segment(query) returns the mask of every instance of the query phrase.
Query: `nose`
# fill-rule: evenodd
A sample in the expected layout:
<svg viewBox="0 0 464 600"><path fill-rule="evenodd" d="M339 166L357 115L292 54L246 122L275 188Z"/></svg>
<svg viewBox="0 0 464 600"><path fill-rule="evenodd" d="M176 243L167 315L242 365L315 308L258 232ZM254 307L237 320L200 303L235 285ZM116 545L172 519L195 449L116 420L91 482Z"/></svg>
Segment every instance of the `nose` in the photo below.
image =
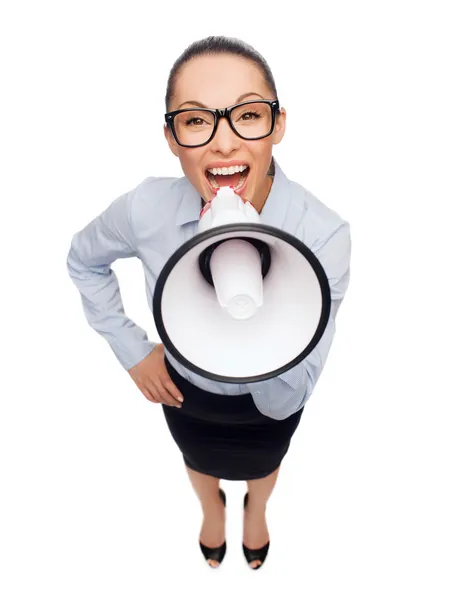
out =
<svg viewBox="0 0 464 600"><path fill-rule="evenodd" d="M223 154L229 154L240 146L240 139L231 128L226 118L219 118L218 126L215 134L211 142L211 150L219 152Z"/></svg>

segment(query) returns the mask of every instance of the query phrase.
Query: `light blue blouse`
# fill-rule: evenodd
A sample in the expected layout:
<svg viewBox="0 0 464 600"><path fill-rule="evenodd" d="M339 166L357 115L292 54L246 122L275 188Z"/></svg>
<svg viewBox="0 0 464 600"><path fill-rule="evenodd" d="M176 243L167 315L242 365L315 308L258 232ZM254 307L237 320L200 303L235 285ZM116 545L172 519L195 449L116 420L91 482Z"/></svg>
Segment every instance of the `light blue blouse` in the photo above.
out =
<svg viewBox="0 0 464 600"><path fill-rule="evenodd" d="M187 178L159 177L149 176L134 188L118 197L99 215L73 236L67 258L67 268L70 276L80 293L84 312L89 325L106 339L121 365L127 370L143 359L157 345L148 339L147 332L125 315L116 273L109 267L116 259L134 257L140 258L144 269L146 296L151 313L155 284L164 264L177 248L196 234L202 205L201 196ZM165 349L166 357L182 376L198 387L212 392L231 395L251 393L257 408L264 414L276 420L282 420L301 409L312 393L326 361L335 331L335 318L348 286L350 277L351 240L349 223L321 202L301 185L288 179L274 158L275 174L270 192L260 215L262 223L282 229L303 241L320 260L330 284L332 301L330 318L326 329L318 344L304 360L288 371L274 378L259 382L246 384L221 383L207 379L186 369Z"/></svg>

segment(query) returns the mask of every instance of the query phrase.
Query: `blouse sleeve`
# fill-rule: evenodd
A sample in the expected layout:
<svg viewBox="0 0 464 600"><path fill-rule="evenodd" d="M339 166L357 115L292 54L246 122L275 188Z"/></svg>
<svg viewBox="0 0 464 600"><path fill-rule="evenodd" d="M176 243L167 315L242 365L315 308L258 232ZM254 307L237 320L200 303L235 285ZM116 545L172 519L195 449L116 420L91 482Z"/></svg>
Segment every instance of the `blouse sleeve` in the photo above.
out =
<svg viewBox="0 0 464 600"><path fill-rule="evenodd" d="M106 339L119 362L127 371L149 354L156 344L148 340L147 333L125 314L117 277L110 265L117 259L137 256L137 246L132 225L131 215L132 201L137 188L115 199L105 210L82 229L73 235L67 258L67 267L69 275L79 291L85 316L90 326Z"/></svg>

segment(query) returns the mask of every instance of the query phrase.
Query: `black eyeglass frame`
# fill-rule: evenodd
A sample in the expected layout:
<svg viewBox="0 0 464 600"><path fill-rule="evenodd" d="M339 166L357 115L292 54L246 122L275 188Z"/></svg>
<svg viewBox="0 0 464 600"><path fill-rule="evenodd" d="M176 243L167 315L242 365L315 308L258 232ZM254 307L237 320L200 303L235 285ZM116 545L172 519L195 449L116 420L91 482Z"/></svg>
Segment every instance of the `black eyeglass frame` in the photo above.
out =
<svg viewBox="0 0 464 600"><path fill-rule="evenodd" d="M265 138L272 134L274 129L276 118L276 114L280 109L279 100L263 100L250 100L222 109L200 108L191 107L169 112L165 114L165 121L169 127L178 145L189 148L200 147L208 144L213 138L217 130L219 119L223 117L227 119L230 126L236 135L242 139L251 141ZM233 125L230 115L232 110L240 106L257 103L264 103L270 106L272 115L272 121L270 130L268 134L254 138L245 137L238 132ZM174 119L177 114L193 110L207 112L213 114L215 120L213 130L209 139L205 142L201 144L190 145L182 144L179 140L175 131L174 123Z"/></svg>

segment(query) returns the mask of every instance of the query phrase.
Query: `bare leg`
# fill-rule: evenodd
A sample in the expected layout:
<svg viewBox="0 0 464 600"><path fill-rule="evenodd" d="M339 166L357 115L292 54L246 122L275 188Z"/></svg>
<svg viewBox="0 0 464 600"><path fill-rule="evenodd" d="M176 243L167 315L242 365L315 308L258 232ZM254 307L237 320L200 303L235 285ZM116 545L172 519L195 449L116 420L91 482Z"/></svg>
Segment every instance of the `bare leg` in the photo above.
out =
<svg viewBox="0 0 464 600"><path fill-rule="evenodd" d="M203 474L193 470L186 466L189 477L193 487L201 503L204 518L200 534L200 539L201 543L209 547L214 548L221 546L224 542L225 538L225 507L219 495L219 486L220 480L211 476ZM211 559L207 561L211 566L216 567L220 566L218 562Z"/></svg>
<svg viewBox="0 0 464 600"><path fill-rule="evenodd" d="M243 542L249 549L258 549L264 546L269 540L269 534L267 526L265 514L267 502L274 488L280 468L279 466L273 473L264 478L247 481L249 494L248 501L244 516ZM259 565L262 561L256 560L250 563L250 567L254 568Z"/></svg>

